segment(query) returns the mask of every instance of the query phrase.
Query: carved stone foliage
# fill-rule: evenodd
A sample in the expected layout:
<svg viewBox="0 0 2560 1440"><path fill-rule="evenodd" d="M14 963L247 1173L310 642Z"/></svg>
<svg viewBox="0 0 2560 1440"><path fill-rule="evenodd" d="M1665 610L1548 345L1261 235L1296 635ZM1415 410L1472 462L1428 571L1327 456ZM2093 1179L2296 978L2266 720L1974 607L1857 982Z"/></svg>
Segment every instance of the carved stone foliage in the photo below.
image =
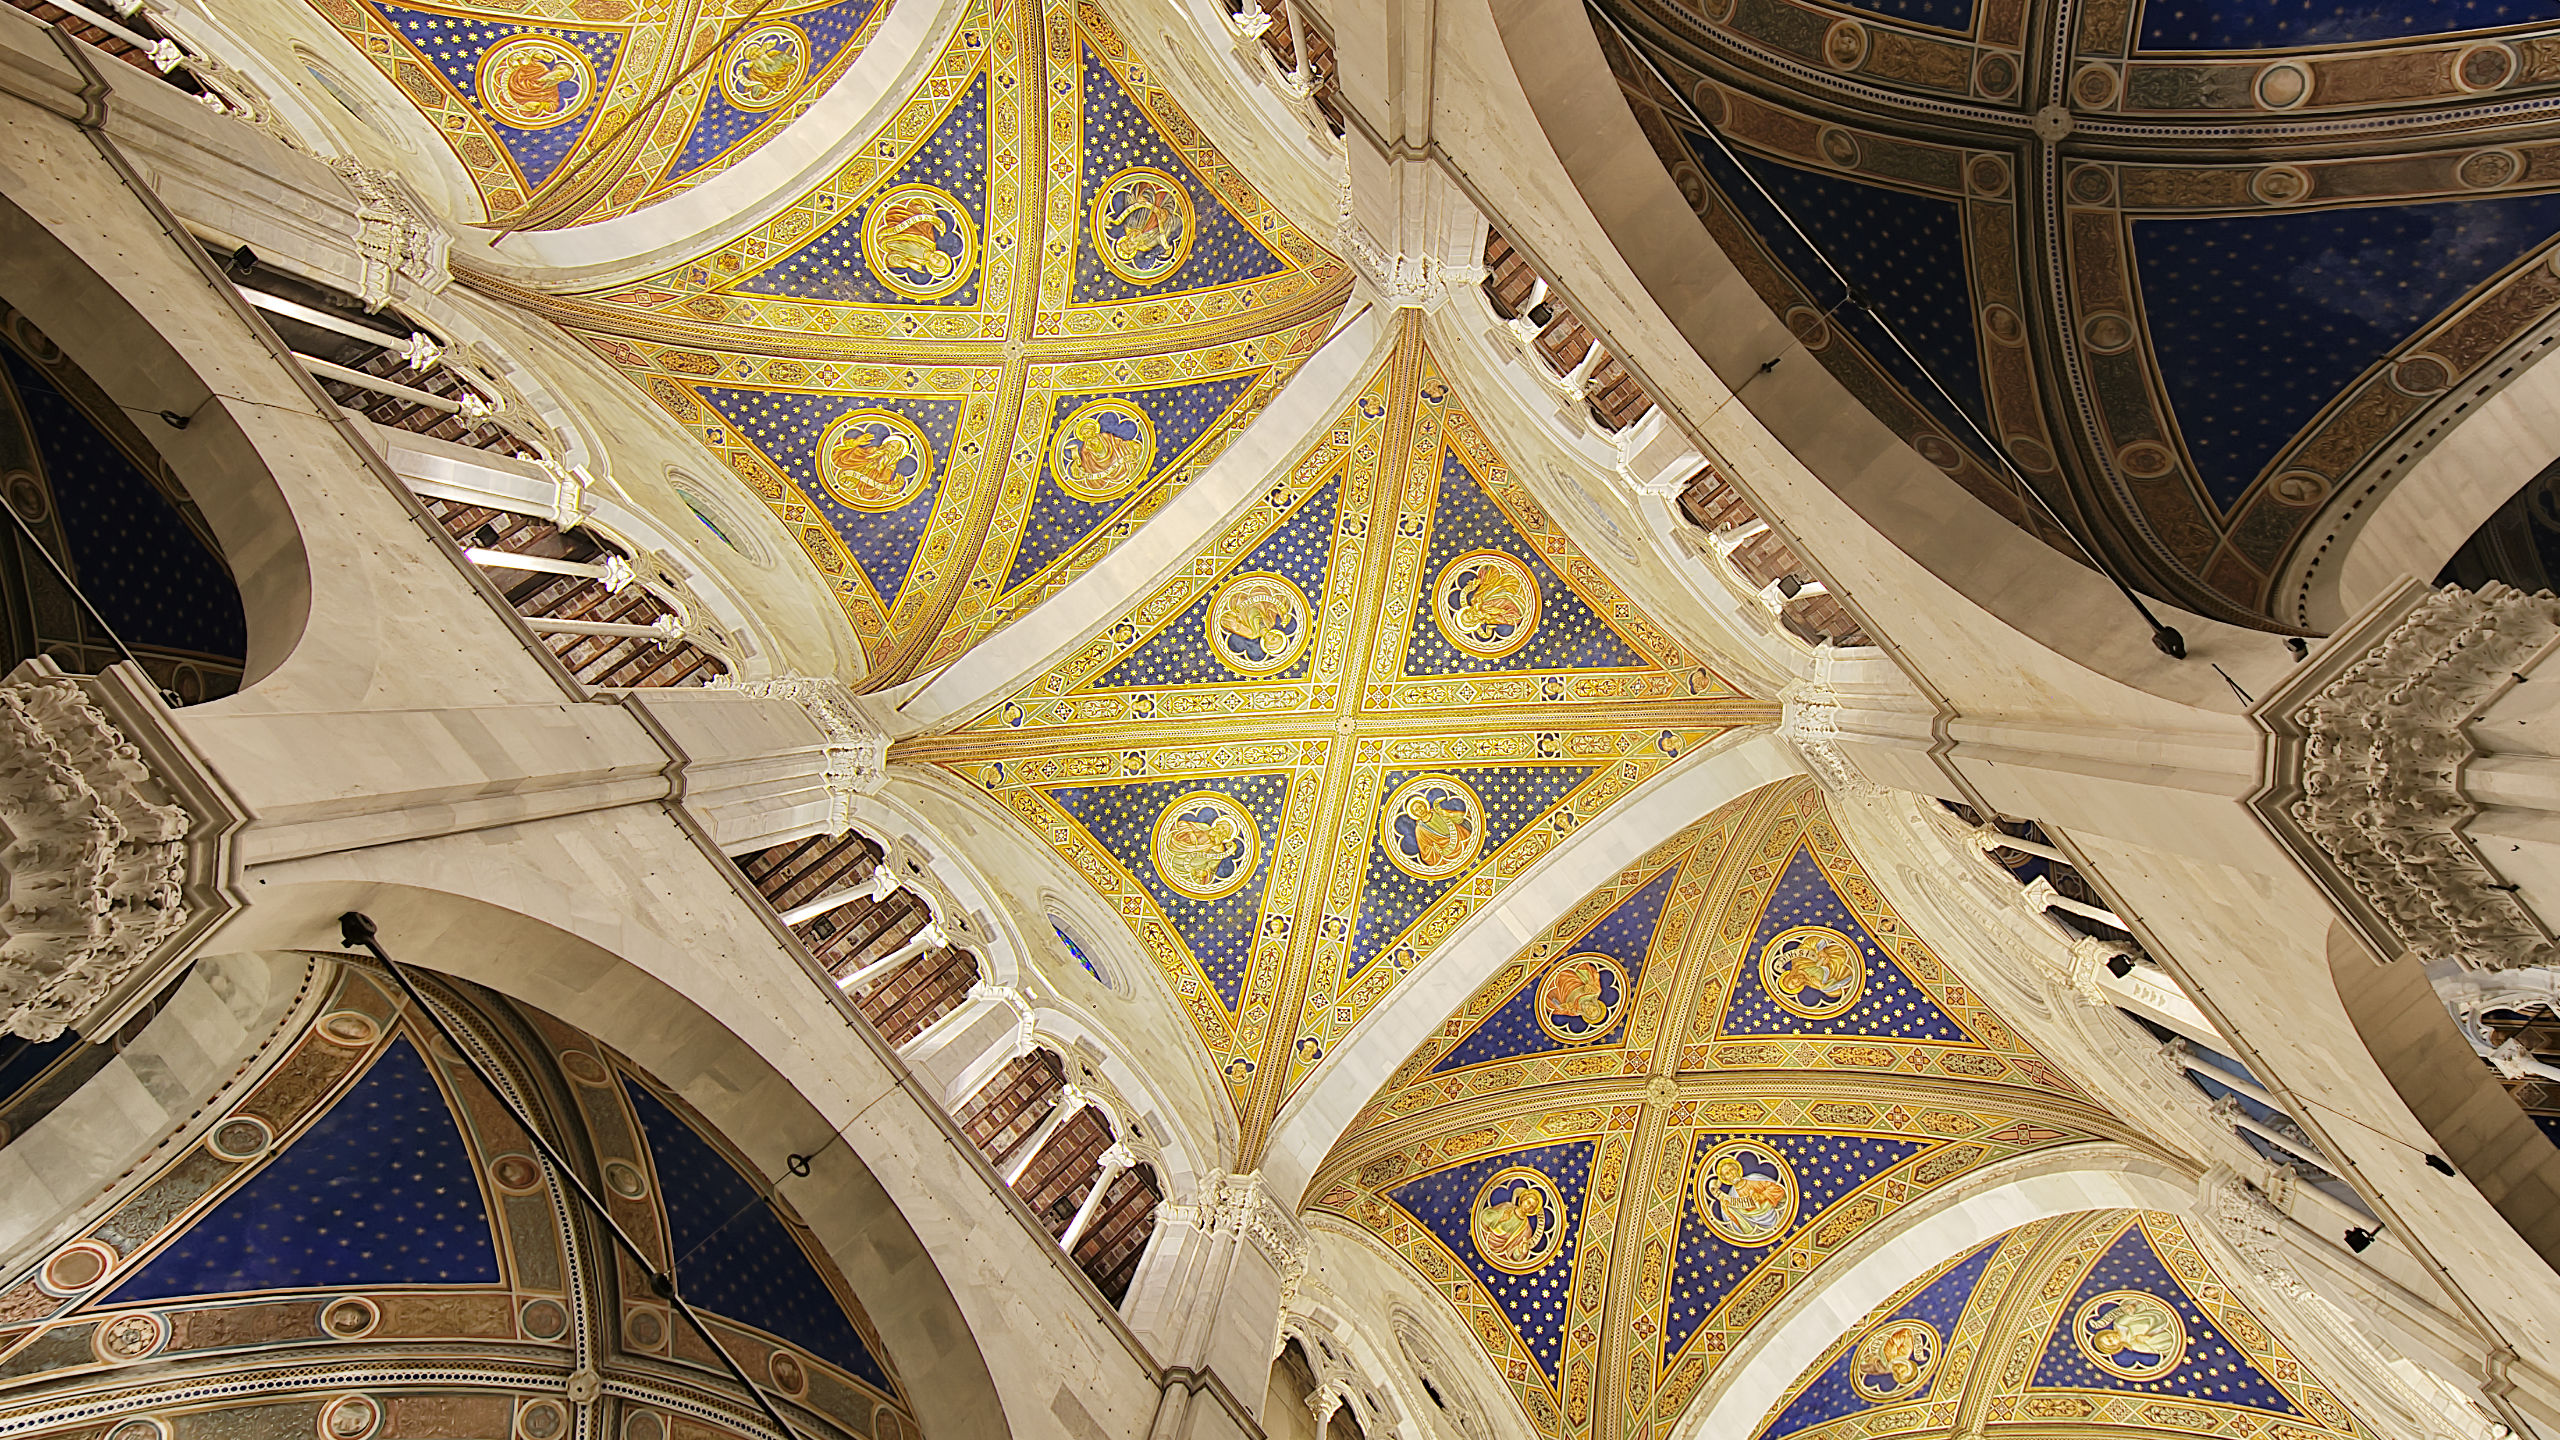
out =
<svg viewBox="0 0 2560 1440"><path fill-rule="evenodd" d="M186 843L193 819L108 716L77 683L32 661L0 684L0 860L6 888L0 918L0 1030L35 1041L51 1040L122 994L188 920Z"/></svg>
<svg viewBox="0 0 2560 1440"><path fill-rule="evenodd" d="M396 175L364 167L351 159L332 160L331 165L356 200L357 245L364 262L361 298L369 312L393 300L396 285L401 283L428 294L440 293L450 281L449 256L452 237Z"/></svg>
<svg viewBox="0 0 2560 1440"><path fill-rule="evenodd" d="M2560 632L2560 595L2529 595L2494 582L2476 594L2453 588L2426 592L2378 638L2284 714L2285 729L2299 736L2295 773L2275 777L2295 792L2282 812L2336 882L2351 891L2385 952L2490 971L2549 964L2560 955L2541 922L2487 867L2457 831L2477 811L2461 789L2461 768L2475 753L2464 727L2536 650Z"/></svg>
<svg viewBox="0 0 2560 1440"><path fill-rule="evenodd" d="M838 681L806 677L785 677L745 680L723 675L712 682L712 688L732 689L765 697L787 700L799 705L827 737L824 778L835 808L829 828L837 833L852 828L857 799L876 792L886 780L888 736L871 720L861 701Z"/></svg>

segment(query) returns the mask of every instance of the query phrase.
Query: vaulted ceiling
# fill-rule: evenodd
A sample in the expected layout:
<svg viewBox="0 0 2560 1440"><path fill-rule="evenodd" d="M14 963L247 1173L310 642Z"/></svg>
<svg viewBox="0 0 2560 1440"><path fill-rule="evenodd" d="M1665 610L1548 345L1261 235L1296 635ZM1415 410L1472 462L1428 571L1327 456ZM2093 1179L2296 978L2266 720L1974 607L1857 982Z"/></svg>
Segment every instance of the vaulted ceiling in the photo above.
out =
<svg viewBox="0 0 2560 1440"><path fill-rule="evenodd" d="M1528 494L1424 346L1421 315L1408 311L1392 355L1309 450L1172 578L1140 598L1088 644L951 734L902 741L892 758L944 766L1000 803L1116 905L1193 1021L1242 1123L1241 1169L1252 1167L1279 1106L1404 976L1550 848L1676 759L1734 726L1773 721L1776 707L1748 696L1627 597Z"/></svg>
<svg viewBox="0 0 2560 1440"><path fill-rule="evenodd" d="M2521 5L2319 7L2108 0L2067 9L2026 0L1879 0L1862 8L1804 0L1611 0L1597 30L1638 118L1699 220L1797 336L1889 427L2004 516L2048 537L2057 531L1993 455L1995 444L2067 524L2153 593L2242 624L2307 624L2300 586L2278 583L2360 504L2445 398L2506 374L2518 348L2560 311L2560 277L2543 263L2560 228L2560 26ZM1823 267L1805 237L1836 261L1847 284Z"/></svg>
<svg viewBox="0 0 2560 1440"><path fill-rule="evenodd" d="M1877 1435L2276 1435L2302 1440L2368 1436L2331 1387L2288 1351L2205 1257L2175 1216L2113 1209L2038 1220L1953 1257L1882 1303L1812 1360L1756 1431L1754 1440L1848 1440Z"/></svg>
<svg viewBox="0 0 2560 1440"><path fill-rule="evenodd" d="M481 276L470 283L552 316L648 393L774 511L826 578L870 664L864 685L880 689L942 665L1030 609L1125 541L1260 412L1326 333L1349 291L1349 269L1291 225L1211 146L1090 4L1042 10L1022 0L973 0L910 96L873 140L772 217L718 248L639 281L572 296L539 294Z"/></svg>
<svg viewBox="0 0 2560 1440"><path fill-rule="evenodd" d="M386 0L312 0L312 4L417 106L471 177L489 227L513 230L548 229L606 220L671 196L715 175L777 135L854 63L889 11L888 0L511 0L507 3L390 3Z"/></svg>
<svg viewBox="0 0 2560 1440"><path fill-rule="evenodd" d="M1826 1262L1877 1225L1982 1167L2020 1155L2123 1134L2124 1129L1999 1019L1885 903L1842 838L1810 780L1768 785L1717 810L1611 878L1499 970L1393 1073L1322 1164L1309 1203L1367 1229L1457 1309L1541 1437L1666 1437L1730 1355L1797 1286L1822 1283Z"/></svg>

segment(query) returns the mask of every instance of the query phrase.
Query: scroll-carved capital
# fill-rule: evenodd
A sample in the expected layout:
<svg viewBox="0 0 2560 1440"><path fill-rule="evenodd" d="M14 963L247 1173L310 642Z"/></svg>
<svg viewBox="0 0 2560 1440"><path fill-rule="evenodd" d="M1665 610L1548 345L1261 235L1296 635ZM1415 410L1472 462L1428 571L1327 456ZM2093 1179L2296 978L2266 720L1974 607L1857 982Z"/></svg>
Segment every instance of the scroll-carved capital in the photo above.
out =
<svg viewBox="0 0 2560 1440"><path fill-rule="evenodd" d="M0 680L0 884L0 1031L43 1042L72 1027L91 1034L113 1026L176 973L194 939L230 907L216 885L217 847L242 817L200 771L173 761L171 737L127 734L137 717L150 724L162 713L147 681L122 673L88 679L67 676L49 660L35 659Z"/></svg>

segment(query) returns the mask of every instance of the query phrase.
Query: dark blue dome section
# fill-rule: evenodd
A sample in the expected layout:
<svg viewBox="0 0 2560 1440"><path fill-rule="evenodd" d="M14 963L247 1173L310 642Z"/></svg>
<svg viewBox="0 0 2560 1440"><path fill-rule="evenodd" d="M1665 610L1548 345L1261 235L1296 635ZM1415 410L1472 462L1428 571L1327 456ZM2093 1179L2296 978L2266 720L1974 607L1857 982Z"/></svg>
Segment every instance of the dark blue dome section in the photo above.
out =
<svg viewBox="0 0 2560 1440"><path fill-rule="evenodd" d="M8 346L0 350L41 458L79 587L121 637L130 644L238 660L245 655L245 620L234 578L137 465L44 373Z"/></svg>
<svg viewBox="0 0 2560 1440"><path fill-rule="evenodd" d="M1971 0L1852 0L1848 7L1854 9L1920 25L1966 33L1972 29L1974 8Z"/></svg>
<svg viewBox="0 0 2560 1440"><path fill-rule="evenodd" d="M2137 223L2133 228L2136 266L2156 356L2182 436L2214 501L2228 509L2274 455L2342 389L2434 316L2560 231L2560 194L2503 199Z"/></svg>
<svg viewBox="0 0 2560 1440"><path fill-rule="evenodd" d="M402 1038L393 1042L358 1083L275 1158L113 1292L116 1303L276 1290L410 1284L487 1286L500 1278L490 1223L477 1176L451 1111L416 1048Z"/></svg>
<svg viewBox="0 0 2560 1440"><path fill-rule="evenodd" d="M782 1338L889 1393L895 1393L884 1368L851 1322L844 1306L801 1240L742 1173L687 1123L643 1087L626 1081L625 1089L643 1130L667 1220L679 1293L694 1306Z"/></svg>
<svg viewBox="0 0 2560 1440"><path fill-rule="evenodd" d="M1797 168L1750 155L1738 166L1713 142L1697 141L1688 147L1728 203L1838 328L1845 331L1961 444L1972 444L1972 431L1874 319L1843 303L1843 286L1793 228L1798 224L1905 340L1966 414L1978 422L1987 416L1973 326L1961 209L1958 203ZM1755 177L1777 199L1773 208L1750 181Z"/></svg>
<svg viewBox="0 0 2560 1440"><path fill-rule="evenodd" d="M2380 3L2344 3L2340 0L2147 0L2142 12L2140 48L2147 51L2172 50L2201 51L2322 47L2486 29L2551 18L2548 8L2500 0L2384 0Z"/></svg>

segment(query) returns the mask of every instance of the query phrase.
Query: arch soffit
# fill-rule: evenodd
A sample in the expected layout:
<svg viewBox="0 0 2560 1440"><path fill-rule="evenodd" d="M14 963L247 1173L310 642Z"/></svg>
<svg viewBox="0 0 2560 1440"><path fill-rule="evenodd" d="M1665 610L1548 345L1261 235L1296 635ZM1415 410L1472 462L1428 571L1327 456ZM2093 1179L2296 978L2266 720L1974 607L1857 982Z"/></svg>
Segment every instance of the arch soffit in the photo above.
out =
<svg viewBox="0 0 2560 1440"><path fill-rule="evenodd" d="M282 441L307 403L235 318L207 300L203 280L68 126L11 126L21 147L82 143L59 164L39 156L0 197L0 292L110 396L147 414L164 408L194 416L184 430L164 427L152 437L220 540L240 595L248 635L242 690L281 670L309 629L318 587L293 501L267 457L269 443ZM370 609L352 595L331 595L328 602L356 611ZM103 223L124 232L104 245L93 227ZM22 183L28 176L45 176L44 187Z"/></svg>
<svg viewBox="0 0 2560 1440"><path fill-rule="evenodd" d="M666 944L641 944L619 955L585 924L561 924L480 896L426 885L347 878L267 887L247 920L261 931L294 930L302 945L334 951L335 914L361 908L378 923L386 949L403 964L469 981L545 1011L614 1047L687 1102L758 1166L777 1175L790 1154L810 1155L822 1167L817 1182L784 1181L786 1200L793 1185L817 1183L837 1195L878 1189L886 1204L877 1211L834 1203L796 1207L863 1298L911 1389L927 1433L1001 1432L1005 1406L982 1351L1005 1327L996 1314L970 1314L944 1273L950 1254L936 1254L906 1216L941 1214L967 1202L949 1192L950 1176L925 1176L911 1163L867 1153L847 1123L844 1146L835 1146L838 1108L891 1091L895 1083L875 1071L866 1084L845 1072L850 1044L835 1047L822 1084L784 1074L772 1061L783 1049L759 1049L738 1034L735 1013L723 1016L667 982L644 958ZM801 1072L826 1063L804 1040L790 1045ZM810 1005L805 1034L842 1019ZM612 937L625 943L656 938L634 927ZM966 1349L949 1344L959 1333L979 1338ZM872 1297L903 1296L895 1307Z"/></svg>

